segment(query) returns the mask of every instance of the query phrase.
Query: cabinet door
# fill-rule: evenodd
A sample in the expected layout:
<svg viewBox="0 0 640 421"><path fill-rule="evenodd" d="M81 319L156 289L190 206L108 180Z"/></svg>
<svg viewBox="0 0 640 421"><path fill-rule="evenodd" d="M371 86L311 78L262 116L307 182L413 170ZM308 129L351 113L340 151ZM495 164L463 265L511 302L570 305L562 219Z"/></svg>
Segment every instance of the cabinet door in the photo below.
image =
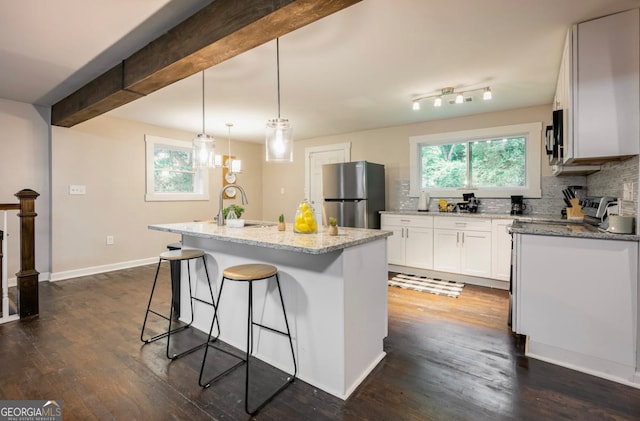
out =
<svg viewBox="0 0 640 421"><path fill-rule="evenodd" d="M461 268L460 272L469 275L484 277L491 277L491 232L463 231L460 233L461 239Z"/></svg>
<svg viewBox="0 0 640 421"><path fill-rule="evenodd" d="M638 8L586 22L577 25L577 48L577 68L575 85L574 130L573 159L617 156L638 154L639 118L639 77L640 37Z"/></svg>
<svg viewBox="0 0 640 421"><path fill-rule="evenodd" d="M405 253L404 234L404 228L399 226L387 225L382 224L381 230L392 231L393 235L387 238L387 258L389 264L404 265L405 261L404 257Z"/></svg>
<svg viewBox="0 0 640 421"><path fill-rule="evenodd" d="M434 229L434 269L439 271L452 272L460 272L460 235L459 231L443 229Z"/></svg>
<svg viewBox="0 0 640 421"><path fill-rule="evenodd" d="M429 228L407 228L405 240L405 265L425 269L433 269L433 229Z"/></svg>
<svg viewBox="0 0 640 421"><path fill-rule="evenodd" d="M512 220L492 220L492 263L491 268L492 278L507 281L510 279L511 258L511 235L506 229L512 224Z"/></svg>

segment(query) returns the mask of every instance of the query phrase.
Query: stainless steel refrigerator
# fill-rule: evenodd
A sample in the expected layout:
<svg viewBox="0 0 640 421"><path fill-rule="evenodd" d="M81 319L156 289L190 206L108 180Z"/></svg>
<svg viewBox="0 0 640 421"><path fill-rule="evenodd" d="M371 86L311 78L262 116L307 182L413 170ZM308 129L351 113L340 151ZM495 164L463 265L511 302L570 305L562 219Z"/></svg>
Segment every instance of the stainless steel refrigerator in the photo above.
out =
<svg viewBox="0 0 640 421"><path fill-rule="evenodd" d="M380 228L380 216L379 212L385 209L385 172L384 165L361 161L347 163L327 164L322 166L323 217L323 221L326 226L330 217L336 217L340 226L362 228Z"/></svg>

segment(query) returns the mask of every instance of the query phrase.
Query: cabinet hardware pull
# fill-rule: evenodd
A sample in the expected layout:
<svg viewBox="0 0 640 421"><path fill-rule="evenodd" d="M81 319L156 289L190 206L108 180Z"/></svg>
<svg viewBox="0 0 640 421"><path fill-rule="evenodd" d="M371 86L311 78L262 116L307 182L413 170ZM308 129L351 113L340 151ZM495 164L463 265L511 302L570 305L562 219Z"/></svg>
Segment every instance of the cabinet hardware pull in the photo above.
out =
<svg viewBox="0 0 640 421"><path fill-rule="evenodd" d="M406 230L406 237L408 240L409 236L409 232L408 228L406 228L407 232Z"/></svg>
<svg viewBox="0 0 640 421"><path fill-rule="evenodd" d="M399 221L404 222L408 223L412 221L411 220L402 219Z"/></svg>
<svg viewBox="0 0 640 421"><path fill-rule="evenodd" d="M464 238L465 234L466 233L462 232L462 243L464 246Z"/></svg>

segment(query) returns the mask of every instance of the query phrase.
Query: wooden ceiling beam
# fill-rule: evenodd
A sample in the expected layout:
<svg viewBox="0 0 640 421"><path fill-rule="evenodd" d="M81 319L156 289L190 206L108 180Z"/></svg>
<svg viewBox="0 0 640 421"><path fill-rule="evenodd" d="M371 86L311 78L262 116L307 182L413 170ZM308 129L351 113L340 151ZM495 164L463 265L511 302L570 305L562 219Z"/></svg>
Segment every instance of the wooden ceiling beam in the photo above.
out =
<svg viewBox="0 0 640 421"><path fill-rule="evenodd" d="M114 109L199 72L361 1L354 0L216 0L141 49L122 62L52 106L51 125L70 127Z"/></svg>

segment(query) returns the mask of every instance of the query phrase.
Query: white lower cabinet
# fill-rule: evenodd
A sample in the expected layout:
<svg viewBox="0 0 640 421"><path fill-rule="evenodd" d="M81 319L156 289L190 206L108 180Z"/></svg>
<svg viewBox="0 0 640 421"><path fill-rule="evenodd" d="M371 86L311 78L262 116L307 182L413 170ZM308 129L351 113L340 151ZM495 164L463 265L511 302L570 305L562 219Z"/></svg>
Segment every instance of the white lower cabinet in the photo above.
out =
<svg viewBox="0 0 640 421"><path fill-rule="evenodd" d="M486 278L509 282L511 261L511 237L506 228L514 221L510 219L496 219L473 216L446 216L381 214L381 229L393 232L393 236L387 238L388 264L466 275L479 278ZM504 282L490 282L480 281L479 285L483 285L506 289L508 285Z"/></svg>
<svg viewBox="0 0 640 421"><path fill-rule="evenodd" d="M452 272L481 277L491 277L491 262L492 258L491 237L491 219L455 217L434 217L434 269L439 271Z"/></svg>
<svg viewBox="0 0 640 421"><path fill-rule="evenodd" d="M511 247L512 239L508 229L514 221L511 219L492 219L492 256L491 277L498 280L509 281L511 269Z"/></svg>
<svg viewBox="0 0 640 421"><path fill-rule="evenodd" d="M383 214L381 218L381 230L392 231L393 235L387 239L387 247L388 263L397 265L414 267L424 269L433 269L433 217L429 216L408 216Z"/></svg>
<svg viewBox="0 0 640 421"><path fill-rule="evenodd" d="M638 271L638 242L601 239L514 234L515 262L513 293L513 308L514 332L527 336L527 355L596 375L619 381L629 382L636 374Z"/></svg>

